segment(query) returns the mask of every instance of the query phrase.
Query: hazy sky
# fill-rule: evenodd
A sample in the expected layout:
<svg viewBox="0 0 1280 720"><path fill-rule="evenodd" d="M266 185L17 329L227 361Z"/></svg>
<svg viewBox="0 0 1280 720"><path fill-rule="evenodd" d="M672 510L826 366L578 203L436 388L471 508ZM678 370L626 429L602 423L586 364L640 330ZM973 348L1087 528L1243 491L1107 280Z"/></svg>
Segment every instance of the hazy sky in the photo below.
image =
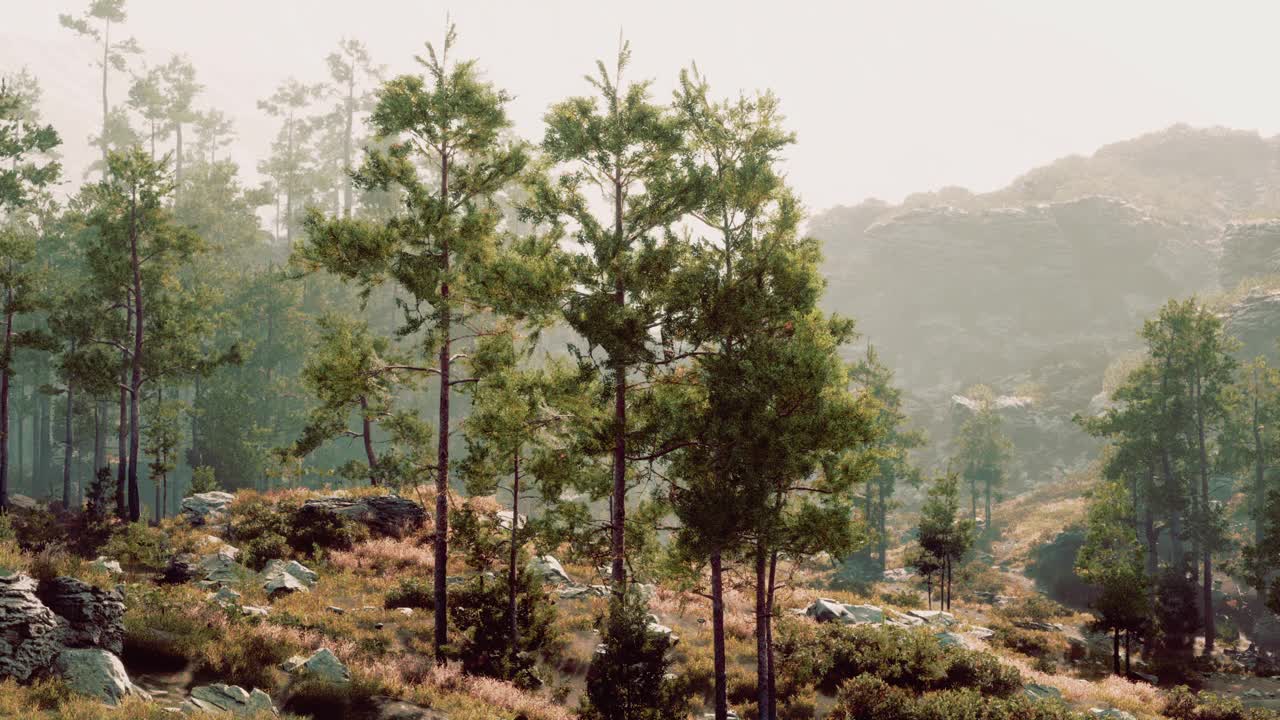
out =
<svg viewBox="0 0 1280 720"><path fill-rule="evenodd" d="M392 72L417 72L412 57L426 40L439 40L449 11L462 33L458 56L477 57L491 79L517 96L510 109L519 132L532 140L542 137L541 116L550 102L588 90L581 76L616 51L619 29L633 42L633 77L653 77L657 96L667 99L679 69L694 59L720 93L769 88L777 92L799 142L787 159L790 176L812 210L874 197L895 201L910 193L956 184L980 191L998 188L1032 166L1179 122L1257 130L1270 136L1280 130L1280 46L1273 35L1280 24L1280 2L1145 0L727 1L485 0L129 0L126 32L136 37L156 63L179 51L190 55L207 89L202 101L233 116L241 139L234 154L251 177L275 129L255 106L289 75L313 82L325 78L324 57L343 36L361 39ZM90 47L57 24L58 12L79 12L88 0L0 0L0 72L27 66L45 87L44 112L63 134L73 177L78 178L89 153L86 138L100 120ZM128 81L117 75L111 96L123 101Z"/></svg>

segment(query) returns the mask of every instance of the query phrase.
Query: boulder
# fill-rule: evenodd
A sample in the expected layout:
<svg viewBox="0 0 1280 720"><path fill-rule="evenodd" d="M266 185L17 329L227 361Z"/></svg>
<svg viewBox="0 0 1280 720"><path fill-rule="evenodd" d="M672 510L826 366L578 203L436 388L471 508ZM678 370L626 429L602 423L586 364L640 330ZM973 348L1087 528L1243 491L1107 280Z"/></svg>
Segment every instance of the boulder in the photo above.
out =
<svg viewBox="0 0 1280 720"><path fill-rule="evenodd" d="M201 575L200 584L209 587L235 584L241 581L248 574L248 570L236 562L235 556L229 553L218 552L204 556L199 563L199 571Z"/></svg>
<svg viewBox="0 0 1280 720"><path fill-rule="evenodd" d="M251 606L247 605L241 607L241 614L248 617L264 617L268 616L270 612L268 608L257 606Z"/></svg>
<svg viewBox="0 0 1280 720"><path fill-rule="evenodd" d="M502 529L508 530L512 529L513 520L515 516L511 510L499 510L496 514L496 519L498 526ZM528 521L525 515L518 515L518 528L523 529Z"/></svg>
<svg viewBox="0 0 1280 720"><path fill-rule="evenodd" d="M841 620L846 616L847 612L844 606L835 600L824 598L818 598L805 610L805 614L818 622L828 622Z"/></svg>
<svg viewBox="0 0 1280 720"><path fill-rule="evenodd" d="M1056 687L1035 683L1029 683L1023 686L1022 693L1033 700L1047 700L1051 699L1062 700L1063 698L1061 691Z"/></svg>
<svg viewBox="0 0 1280 720"><path fill-rule="evenodd" d="M182 553L171 557L166 567L158 581L165 584L180 584L193 581L201 576L200 557L189 553Z"/></svg>
<svg viewBox="0 0 1280 720"><path fill-rule="evenodd" d="M1114 708L1090 708L1089 713L1093 718L1097 718L1101 720L1135 720L1135 717L1130 713Z"/></svg>
<svg viewBox="0 0 1280 720"><path fill-rule="evenodd" d="M353 498L334 495L326 497L307 500L300 509L298 514L300 522L306 522L308 516L320 516L329 515L355 521L367 526L375 536L403 537L425 525L427 515L421 506L409 499L393 495L388 495Z"/></svg>
<svg viewBox="0 0 1280 720"><path fill-rule="evenodd" d="M529 564L529 569L538 579L545 583L555 585L574 585L573 580L568 575L558 560L550 555L534 557Z"/></svg>
<svg viewBox="0 0 1280 720"><path fill-rule="evenodd" d="M28 496L20 494L11 494L8 498L10 507L13 508L28 511L35 511L41 508L40 502Z"/></svg>
<svg viewBox="0 0 1280 720"><path fill-rule="evenodd" d="M845 622L853 624L874 623L882 623L884 620L884 612L882 608L872 605L844 605L846 616Z"/></svg>
<svg viewBox="0 0 1280 720"><path fill-rule="evenodd" d="M250 692L237 685L217 684L197 686L191 690L190 697L182 709L186 712L199 711L249 716L264 711L276 714L276 709L269 695L257 688Z"/></svg>
<svg viewBox="0 0 1280 720"><path fill-rule="evenodd" d="M57 657L54 664L55 671L73 690L101 700L111 705L116 705L128 694L145 694L131 683L122 663L117 656L105 650L93 648L80 649L65 649Z"/></svg>
<svg viewBox="0 0 1280 720"><path fill-rule="evenodd" d="M447 716L437 711L409 703L405 701L384 696L374 696L369 699L373 709L372 720L448 720Z"/></svg>
<svg viewBox="0 0 1280 720"><path fill-rule="evenodd" d="M101 571L111 575L119 575L123 574L123 570L119 562L99 555L90 566L95 570Z"/></svg>
<svg viewBox="0 0 1280 720"><path fill-rule="evenodd" d="M321 648L309 656L295 656L286 661L282 666L283 670L290 675L312 679L331 684L345 684L350 682L350 673L346 666L327 648Z"/></svg>
<svg viewBox="0 0 1280 720"><path fill-rule="evenodd" d="M222 586L216 592L210 593L207 597L207 599L224 606L234 606L239 604L242 597L240 593L228 587Z"/></svg>
<svg viewBox="0 0 1280 720"><path fill-rule="evenodd" d="M40 601L56 615L67 621L62 633L61 641L64 646L70 648L100 648L117 654L123 651L124 630L123 619L125 608L123 597L116 590L104 590L70 577L58 577L38 583L36 594Z"/></svg>
<svg viewBox="0 0 1280 720"><path fill-rule="evenodd" d="M995 631L985 627L976 626L974 627L970 627L965 633L980 640L989 640L995 636Z"/></svg>
<svg viewBox="0 0 1280 720"><path fill-rule="evenodd" d="M264 588L269 594L286 593L309 590L318 579L318 574L295 561L286 562L278 559L269 562L261 573Z"/></svg>
<svg viewBox="0 0 1280 720"><path fill-rule="evenodd" d="M19 681L25 681L47 669L63 649L61 641L66 621L61 620L36 596L37 582L25 574L0 575L0 677L12 677Z"/></svg>
<svg viewBox="0 0 1280 720"><path fill-rule="evenodd" d="M959 634L954 632L944 631L935 634L935 638L942 647L964 647L964 638Z"/></svg>
<svg viewBox="0 0 1280 720"><path fill-rule="evenodd" d="M1046 632L1060 632L1064 630L1063 625L1031 620L1017 620L1012 623L1015 627L1027 630Z"/></svg>
<svg viewBox="0 0 1280 720"><path fill-rule="evenodd" d="M183 499L181 506L181 511L189 523L194 526L201 526L217 524L225 521L227 508L234 499L234 494L218 491L195 494Z"/></svg>
<svg viewBox="0 0 1280 720"><path fill-rule="evenodd" d="M917 610L908 611L907 615L919 619L925 624L944 627L950 627L956 623L955 617L951 613L938 610Z"/></svg>

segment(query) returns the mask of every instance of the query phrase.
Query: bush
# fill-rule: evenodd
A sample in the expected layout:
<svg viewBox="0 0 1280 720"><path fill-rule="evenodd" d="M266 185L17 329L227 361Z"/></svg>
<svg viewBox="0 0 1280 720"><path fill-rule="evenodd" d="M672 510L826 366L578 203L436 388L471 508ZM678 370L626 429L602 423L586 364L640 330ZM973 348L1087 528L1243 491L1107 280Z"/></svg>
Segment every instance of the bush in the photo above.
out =
<svg viewBox="0 0 1280 720"><path fill-rule="evenodd" d="M273 532L266 532L243 543L241 549L244 555L244 563L250 568L260 571L272 560L281 559L286 559L290 556L291 548L286 538Z"/></svg>
<svg viewBox="0 0 1280 720"><path fill-rule="evenodd" d="M916 695L905 689L893 686L873 676L862 675L848 681L841 687L835 708L827 717L831 720L969 720L975 718L986 720L1069 720L1074 716L1063 703L1051 701L1035 701L1018 694L1006 698L986 696L980 691L968 688L946 690Z"/></svg>
<svg viewBox="0 0 1280 720"><path fill-rule="evenodd" d="M1035 658L1041 658L1048 657L1053 651L1051 642L1045 633L1020 628L1007 623L999 623L993 625L992 629L995 634L993 640L999 645L1019 653Z"/></svg>
<svg viewBox="0 0 1280 720"><path fill-rule="evenodd" d="M1049 622L1056 618L1070 614L1068 609L1043 594L1036 593L1024 597L997 609L996 613L1010 622L1020 621Z"/></svg>
<svg viewBox="0 0 1280 720"><path fill-rule="evenodd" d="M1172 720L1275 720L1280 714L1260 708L1245 708L1239 698L1220 696L1208 693L1194 693L1183 685L1170 691L1167 696L1163 714Z"/></svg>
<svg viewBox="0 0 1280 720"><path fill-rule="evenodd" d="M517 612L518 642L512 653L508 609L508 583L505 575L498 579L486 581L482 574L451 591L448 610L451 620L462 635L454 654L463 664L465 673L507 680L525 690L542 684L535 671L537 656L550 650L554 639L552 628L555 618L554 606L547 601L536 580L527 570L517 574Z"/></svg>
<svg viewBox="0 0 1280 720"><path fill-rule="evenodd" d="M779 640L775 653L783 683L791 692L811 684L830 695L848 681L861 675L874 677L892 686L917 692L969 688L996 696L1013 695L1021 686L1021 677L1015 669L1001 665L990 655L957 647L942 647L929 630L899 628L890 626L825 624L815 627L796 624L779 624Z"/></svg>
<svg viewBox="0 0 1280 720"><path fill-rule="evenodd" d="M143 523L124 523L115 527L114 531L102 550L103 554L120 562L126 567L156 571L162 570L167 564L171 551L164 532Z"/></svg>
<svg viewBox="0 0 1280 720"><path fill-rule="evenodd" d="M878 596L882 602L899 607L906 608L915 608L920 607L925 604L917 590L905 589L881 591Z"/></svg>
<svg viewBox="0 0 1280 720"><path fill-rule="evenodd" d="M649 632L647 605L632 594L622 600L612 599L600 647L594 655L586 677L587 690L580 716L586 720L672 720L685 717L688 702L666 678L670 663L668 653L671 643L667 636Z"/></svg>
<svg viewBox="0 0 1280 720"><path fill-rule="evenodd" d="M318 511L305 505L293 512L287 537L290 546L298 552L313 555L319 550L350 550L355 544L369 537L368 529L363 525L330 512Z"/></svg>
<svg viewBox="0 0 1280 720"><path fill-rule="evenodd" d="M429 610L434 609L434 592L433 583L423 578L410 577L401 579L398 586L389 591L384 601L384 608L391 609L402 607Z"/></svg>

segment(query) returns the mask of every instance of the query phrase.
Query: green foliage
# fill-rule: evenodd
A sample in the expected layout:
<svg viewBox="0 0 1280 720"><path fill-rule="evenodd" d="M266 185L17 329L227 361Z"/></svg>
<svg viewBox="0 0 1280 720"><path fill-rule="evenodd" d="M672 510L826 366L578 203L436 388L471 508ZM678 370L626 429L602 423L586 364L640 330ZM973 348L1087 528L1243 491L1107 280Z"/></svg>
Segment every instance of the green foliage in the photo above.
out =
<svg viewBox="0 0 1280 720"><path fill-rule="evenodd" d="M521 688L535 688L542 683L535 670L538 656L554 651L556 640L554 632L555 608L540 587L540 582L527 569L517 574L517 612L518 646L511 648L511 623L507 608L508 588L506 575L491 580L479 575L461 585L450 589L449 618L460 634L454 655L461 660L464 672L511 681Z"/></svg>
<svg viewBox="0 0 1280 720"><path fill-rule="evenodd" d="M429 610L434 609L433 583L427 579L414 577L400 578L398 585L388 592L384 600L384 607L390 609L403 607Z"/></svg>
<svg viewBox="0 0 1280 720"><path fill-rule="evenodd" d="M1180 686L1168 692L1162 714L1172 720L1274 720L1278 716L1275 711L1263 708L1246 708L1238 697L1223 696L1210 693L1195 693L1185 686Z"/></svg>
<svg viewBox="0 0 1280 720"><path fill-rule="evenodd" d="M213 466L202 465L192 468L192 474L191 481L187 491L187 496L220 490L221 486L218 481Z"/></svg>
<svg viewBox="0 0 1280 720"><path fill-rule="evenodd" d="M578 715L589 720L674 720L685 717L687 704L684 698L677 695L675 685L666 678L670 665L668 654L671 643L668 636L648 631L649 618L646 605L633 595L613 599L601 638L602 642L594 655L586 677L587 691Z"/></svg>
<svg viewBox="0 0 1280 720"><path fill-rule="evenodd" d="M929 630L870 625L851 626L829 623L814 627L798 622L781 625L777 651L780 674L791 687L815 686L829 695L847 681L866 673L890 685L918 693L951 689L973 689L992 696L1006 697L1021 689L1022 680L1016 669L1003 664L993 655L952 646L944 648Z"/></svg>
<svg viewBox="0 0 1280 720"><path fill-rule="evenodd" d="M860 675L841 686L835 709L827 716L833 720L968 720L972 718L987 720L1070 720L1076 717L1062 702L1032 700L1024 696L992 697L973 689L948 690L917 696L901 688L895 687L872 675Z"/></svg>
<svg viewBox="0 0 1280 720"><path fill-rule="evenodd" d="M158 529L137 523L125 523L116 526L110 538L102 549L104 555L120 562L125 566L153 571L158 571L164 568L171 554L171 549L164 533Z"/></svg>

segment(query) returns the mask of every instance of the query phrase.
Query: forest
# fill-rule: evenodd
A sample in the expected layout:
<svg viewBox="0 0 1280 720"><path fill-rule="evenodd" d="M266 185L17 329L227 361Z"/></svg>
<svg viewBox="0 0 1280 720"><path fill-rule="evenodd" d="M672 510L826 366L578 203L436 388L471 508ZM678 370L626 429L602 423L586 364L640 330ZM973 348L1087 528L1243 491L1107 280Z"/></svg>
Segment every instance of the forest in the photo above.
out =
<svg viewBox="0 0 1280 720"><path fill-rule="evenodd" d="M1268 720L1280 713L1280 491L1275 471L1280 450L1280 223L1255 219L1280 210L1235 188L1276 182L1269 165L1201 207L1193 190L1224 175L1174 162L1265 139L1177 128L1034 171L1030 181L981 196L959 189L811 214L785 167L797 137L773 91L725 91L689 62L668 96L634 73L631 43L584 67L579 91L546 107L539 136L521 136L508 111L519 88L498 87L452 22L422 47L410 74L389 73L375 47L347 37L314 63L315 77L285 79L256 106L276 131L269 153L248 170L236 162L237 120L215 106L194 62L181 52L159 62L131 32L128 0L92 0L58 22L94 59L92 162L80 177L62 162L79 142L47 120L42 78L23 67L0 68L0 718L264 717L456 720L679 719L982 720ZM1017 271L988 276L993 256ZM1088 294L1077 310L1060 293Z"/></svg>

